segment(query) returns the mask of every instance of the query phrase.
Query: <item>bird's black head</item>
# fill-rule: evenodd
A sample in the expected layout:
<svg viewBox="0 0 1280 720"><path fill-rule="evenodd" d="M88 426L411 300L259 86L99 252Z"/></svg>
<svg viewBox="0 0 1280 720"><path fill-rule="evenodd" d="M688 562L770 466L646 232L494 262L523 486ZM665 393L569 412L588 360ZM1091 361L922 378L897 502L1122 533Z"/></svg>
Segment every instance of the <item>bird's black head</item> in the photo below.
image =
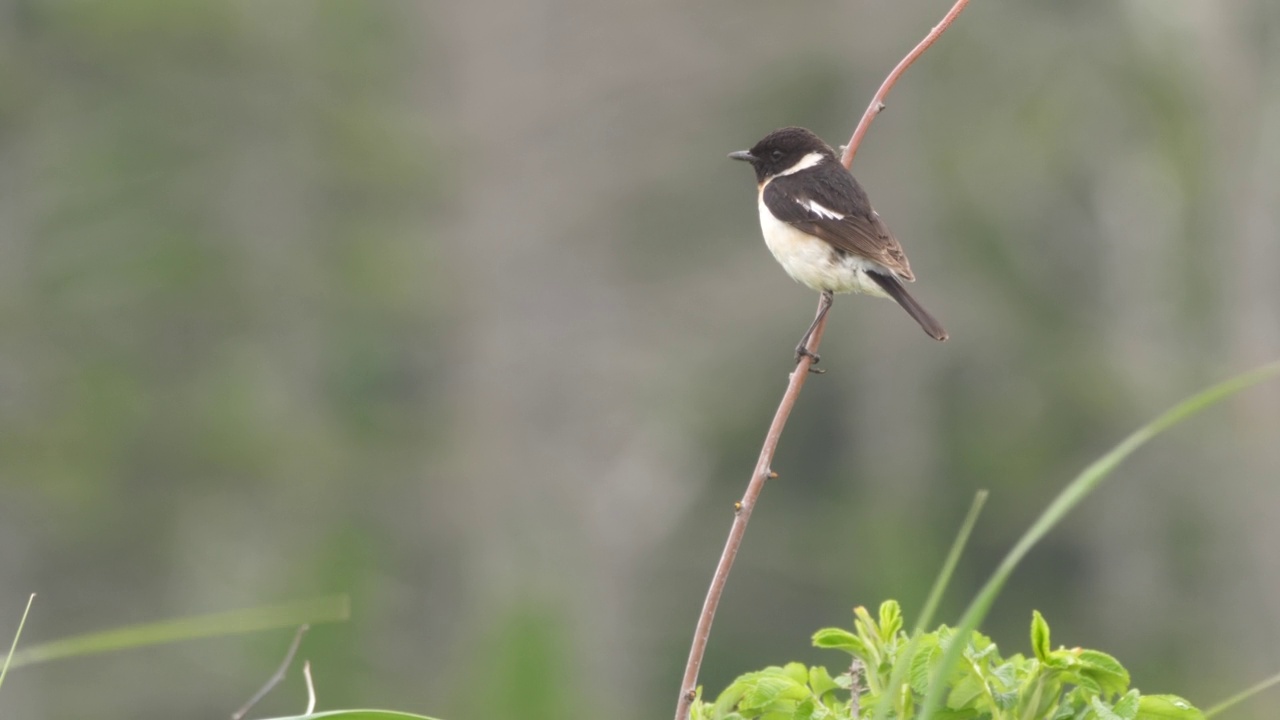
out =
<svg viewBox="0 0 1280 720"><path fill-rule="evenodd" d="M787 127L773 131L758 142L749 150L730 153L729 158L751 162L759 183L778 175L812 166L823 161L832 161L836 159L835 151L818 136L806 129L798 127Z"/></svg>

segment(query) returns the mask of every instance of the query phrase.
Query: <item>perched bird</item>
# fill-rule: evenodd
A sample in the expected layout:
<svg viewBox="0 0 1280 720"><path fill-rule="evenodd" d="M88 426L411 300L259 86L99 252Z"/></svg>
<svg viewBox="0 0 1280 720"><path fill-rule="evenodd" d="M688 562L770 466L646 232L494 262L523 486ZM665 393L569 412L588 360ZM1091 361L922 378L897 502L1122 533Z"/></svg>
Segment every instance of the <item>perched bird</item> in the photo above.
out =
<svg viewBox="0 0 1280 720"><path fill-rule="evenodd" d="M759 188L758 207L763 239L775 258L793 279L823 294L822 309L796 349L796 359L810 354L806 348L808 339L830 306L833 293L859 293L891 298L916 320L930 337L942 341L948 338L947 332L908 292L902 283L915 281L903 249L868 200L866 192L840 162L835 150L812 132L799 126L774 130L748 150L730 153L729 157L752 164Z"/></svg>

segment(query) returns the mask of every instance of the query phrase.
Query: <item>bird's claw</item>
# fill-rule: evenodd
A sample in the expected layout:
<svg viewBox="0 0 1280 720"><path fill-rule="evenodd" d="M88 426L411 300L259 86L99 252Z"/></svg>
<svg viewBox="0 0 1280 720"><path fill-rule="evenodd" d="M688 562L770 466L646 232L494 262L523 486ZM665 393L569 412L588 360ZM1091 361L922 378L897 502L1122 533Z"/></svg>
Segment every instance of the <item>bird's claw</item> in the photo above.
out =
<svg viewBox="0 0 1280 720"><path fill-rule="evenodd" d="M799 364L804 357L809 357L811 361L808 371L817 374L821 374L826 371L812 366L820 362L820 356L816 353L810 351L803 345L796 347L796 363Z"/></svg>

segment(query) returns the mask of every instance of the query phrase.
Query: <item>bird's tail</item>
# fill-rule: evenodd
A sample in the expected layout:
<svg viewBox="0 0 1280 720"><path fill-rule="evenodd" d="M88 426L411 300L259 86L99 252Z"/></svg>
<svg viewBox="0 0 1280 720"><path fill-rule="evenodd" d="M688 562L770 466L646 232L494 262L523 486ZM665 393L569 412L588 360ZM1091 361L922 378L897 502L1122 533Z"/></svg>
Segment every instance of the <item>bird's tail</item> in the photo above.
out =
<svg viewBox="0 0 1280 720"><path fill-rule="evenodd" d="M931 316L909 293L901 282L895 277L874 272L867 272L869 276L918 323L929 336L940 341L948 340L949 335L936 319Z"/></svg>

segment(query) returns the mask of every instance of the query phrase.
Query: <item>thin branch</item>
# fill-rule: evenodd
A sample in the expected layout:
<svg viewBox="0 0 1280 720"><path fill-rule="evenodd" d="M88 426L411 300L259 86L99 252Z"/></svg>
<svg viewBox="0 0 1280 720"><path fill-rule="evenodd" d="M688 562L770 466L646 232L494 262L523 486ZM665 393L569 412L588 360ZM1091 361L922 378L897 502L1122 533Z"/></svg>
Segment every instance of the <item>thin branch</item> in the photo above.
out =
<svg viewBox="0 0 1280 720"><path fill-rule="evenodd" d="M685 720L695 696L697 679L715 613L733 563L741 544L750 516L766 480L776 476L770 466L787 419L809 374L812 357L804 354L790 375L787 388L768 431L760 455L742 501L735 504L735 516L726 545L716 569L698 621L682 684L675 720ZM806 348L814 355L818 349L825 329L825 319L814 328ZM818 313L821 313L827 298L824 294Z"/></svg>
<svg viewBox="0 0 1280 720"><path fill-rule="evenodd" d="M859 720L861 711L860 704L860 698L862 689L860 681L865 670L863 663L859 660L855 658L852 662L849 672L850 678L850 686L849 690L851 694L850 709L850 716L851 720Z"/></svg>
<svg viewBox="0 0 1280 720"><path fill-rule="evenodd" d="M696 696L697 681L714 617L730 571L742 542L748 521L767 479L778 476L770 469L783 429L809 373L813 357L806 355L801 357L789 378L788 385L768 431L758 460L742 500L735 504L735 517L726 544L716 568L697 624L678 699L675 720L687 720L691 706ZM933 44L965 7L970 0L958 0L945 17L893 70L882 84L860 121L842 157L842 163L848 168L871 123L884 107L883 100L905 69ZM806 347L812 356L816 356L825 328L828 296L824 294L819 303L819 319L810 336Z"/></svg>
<svg viewBox="0 0 1280 720"><path fill-rule="evenodd" d="M889 92L906 69L935 42L965 8L970 0L958 0L944 17L912 51L905 56L889 74L879 88L861 119L842 155L841 161L846 169L851 168L854 157L872 122L885 107L884 101Z"/></svg>
<svg viewBox="0 0 1280 720"><path fill-rule="evenodd" d="M310 627L305 623L298 628L282 662L276 671L260 689L238 710L231 716L231 720L240 720L283 680L301 643L303 637Z"/></svg>

